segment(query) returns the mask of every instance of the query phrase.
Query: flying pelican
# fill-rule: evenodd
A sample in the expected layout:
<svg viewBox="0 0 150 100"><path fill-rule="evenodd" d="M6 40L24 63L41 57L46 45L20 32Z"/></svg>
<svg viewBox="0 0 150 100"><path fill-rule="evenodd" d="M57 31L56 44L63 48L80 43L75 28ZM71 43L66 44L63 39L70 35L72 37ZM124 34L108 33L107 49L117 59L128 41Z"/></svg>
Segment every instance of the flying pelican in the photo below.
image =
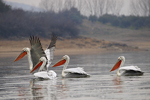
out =
<svg viewBox="0 0 150 100"><path fill-rule="evenodd" d="M138 75L143 75L144 72L142 72L140 68L138 68L137 66L125 66L125 67L122 67L124 65L125 62L125 57L124 56L120 56L120 57L119 56L117 61L113 68L110 70L110 72L115 70L118 69L117 74L118 76L124 75L124 76L138 76ZM119 67L120 67L120 68ZM119 68L119 69L118 68Z"/></svg>
<svg viewBox="0 0 150 100"><path fill-rule="evenodd" d="M30 39L29 40L31 45L31 49L27 47L23 48L23 50L20 54L15 60L14 62L19 60L25 56L27 53L29 65L30 72L33 68L38 62L41 57L46 57L44 58L48 59L47 65L43 67L45 68L41 69L37 70L39 69L36 70L40 71L43 70L47 70L51 63L53 59L54 49L55 51L55 46L57 38L56 35L53 34L51 38L51 42L45 51L44 53L44 49L43 51L41 43L39 39L39 38L34 36L30 36ZM33 73L38 72L36 71L34 71Z"/></svg>
<svg viewBox="0 0 150 100"><path fill-rule="evenodd" d="M70 57L68 55L64 55L66 56L62 56L64 57L58 62L54 65L51 67L54 67L59 66L64 64L64 66L62 72L62 77L65 78L65 77L72 78L76 78L89 77L90 75L85 72L83 68L79 67L75 68L71 68L67 69L68 63L69 65Z"/></svg>
<svg viewBox="0 0 150 100"><path fill-rule="evenodd" d="M45 71L41 71L34 73L34 76L39 78L46 79L52 79L56 78L57 74L52 70L49 70ZM41 69L42 70L44 68L48 61L45 57L41 57L39 60L39 61L35 66L30 73L31 73L35 70L40 66L41 66L39 70ZM48 67L49 67L49 66L48 65Z"/></svg>

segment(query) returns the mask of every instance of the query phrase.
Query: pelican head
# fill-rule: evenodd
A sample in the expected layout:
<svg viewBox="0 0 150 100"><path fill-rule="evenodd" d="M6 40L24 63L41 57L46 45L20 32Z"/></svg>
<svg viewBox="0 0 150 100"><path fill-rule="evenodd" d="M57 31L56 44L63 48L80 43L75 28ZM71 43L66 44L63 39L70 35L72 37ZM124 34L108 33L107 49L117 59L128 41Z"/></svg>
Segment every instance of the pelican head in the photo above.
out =
<svg viewBox="0 0 150 100"><path fill-rule="evenodd" d="M115 70L122 66L123 66L123 65L125 62L125 57L124 56L120 56L119 58L118 56L118 59L116 63L112 69L111 68L110 72Z"/></svg>
<svg viewBox="0 0 150 100"><path fill-rule="evenodd" d="M119 58L118 56L118 60L124 61L125 63L125 57L124 56L120 56Z"/></svg>
<svg viewBox="0 0 150 100"><path fill-rule="evenodd" d="M64 55L62 59L69 60L71 58L67 55Z"/></svg>
<svg viewBox="0 0 150 100"><path fill-rule="evenodd" d="M42 62L46 61L46 58L45 57L41 57L39 60L40 61L44 61Z"/></svg>
<svg viewBox="0 0 150 100"><path fill-rule="evenodd" d="M18 57L14 60L14 62L19 60L25 56L26 54L30 52L30 48L26 47L27 48L23 48L22 52L20 53Z"/></svg>
<svg viewBox="0 0 150 100"><path fill-rule="evenodd" d="M32 73L33 71L40 67L39 71L41 71L44 67L46 65L46 61L48 60L45 57L42 57L39 60L39 62L34 66L34 68L29 72ZM41 66L41 67L40 67Z"/></svg>
<svg viewBox="0 0 150 100"><path fill-rule="evenodd" d="M51 67L56 67L64 64L68 64L70 60L70 57L67 55L65 55L62 57L63 58Z"/></svg>
<svg viewBox="0 0 150 100"><path fill-rule="evenodd" d="M26 47L27 48L23 48L23 51L27 51L26 52L30 51L30 48Z"/></svg>

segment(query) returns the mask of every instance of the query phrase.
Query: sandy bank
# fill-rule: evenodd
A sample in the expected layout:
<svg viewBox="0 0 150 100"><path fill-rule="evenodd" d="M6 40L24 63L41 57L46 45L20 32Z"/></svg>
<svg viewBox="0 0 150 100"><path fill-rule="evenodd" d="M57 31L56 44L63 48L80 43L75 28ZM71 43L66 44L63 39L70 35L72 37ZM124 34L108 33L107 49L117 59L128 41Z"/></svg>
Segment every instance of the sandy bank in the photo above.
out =
<svg viewBox="0 0 150 100"><path fill-rule="evenodd" d="M125 44L124 44L113 42L101 40L99 40L88 38L77 38L75 39L58 39L56 44L55 55L63 55L67 54L69 55L84 54L95 54L99 53L114 52L133 51L138 51L142 50L137 47L132 47ZM11 40L2 40L4 41L0 41L0 53L3 54L10 52L13 52L14 54L19 52L25 47L29 47L30 49L30 45L29 40L23 40L19 41ZM48 45L49 45L50 41L51 40L45 39L40 39L44 50L45 50Z"/></svg>

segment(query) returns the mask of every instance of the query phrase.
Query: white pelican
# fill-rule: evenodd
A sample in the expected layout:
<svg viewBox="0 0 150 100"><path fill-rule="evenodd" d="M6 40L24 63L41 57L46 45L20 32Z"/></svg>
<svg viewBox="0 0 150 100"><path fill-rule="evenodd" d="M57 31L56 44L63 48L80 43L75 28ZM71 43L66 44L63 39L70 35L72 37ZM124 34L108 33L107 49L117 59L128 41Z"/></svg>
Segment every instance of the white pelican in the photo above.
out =
<svg viewBox="0 0 150 100"><path fill-rule="evenodd" d="M120 56L120 57L119 56L117 61L113 68L110 70L110 72L115 70L118 69L117 74L118 76L124 75L124 76L138 76L138 75L143 75L144 72L142 72L140 68L138 68L137 66L125 66L125 67L122 67L124 65L125 62L125 57L124 56ZM120 67L120 68L119 67ZM119 69L118 68L119 68Z"/></svg>
<svg viewBox="0 0 150 100"><path fill-rule="evenodd" d="M58 62L54 65L51 67L54 67L59 66L64 64L64 66L62 72L62 77L76 78L89 77L90 75L85 72L83 68L79 67L75 68L72 68L66 69L69 63L70 59L71 58L67 55L64 55L66 56L62 56L64 57Z"/></svg>
<svg viewBox="0 0 150 100"><path fill-rule="evenodd" d="M46 79L52 79L56 78L57 74L52 70L47 71L49 70L45 71L41 71L34 73L34 76L39 78ZM45 57L41 57L39 60L39 62L38 62L30 73L31 73L35 70L40 66L41 66L39 70L42 70L44 68L48 61Z"/></svg>
<svg viewBox="0 0 150 100"><path fill-rule="evenodd" d="M30 39L31 49L27 47L25 48L23 48L23 50L20 55L16 58L14 62L19 60L25 56L27 53L29 65L30 72L33 68L38 62L41 57L46 57L44 58L48 59L47 65L43 67L44 68L39 70L37 69L39 71L43 70L47 70L51 63L53 59L53 55L55 48L55 46L57 38L55 35L52 35L51 42L47 49L46 49L44 53L44 49L43 51L41 43L38 37L30 36ZM38 71L35 71L32 73L36 72Z"/></svg>

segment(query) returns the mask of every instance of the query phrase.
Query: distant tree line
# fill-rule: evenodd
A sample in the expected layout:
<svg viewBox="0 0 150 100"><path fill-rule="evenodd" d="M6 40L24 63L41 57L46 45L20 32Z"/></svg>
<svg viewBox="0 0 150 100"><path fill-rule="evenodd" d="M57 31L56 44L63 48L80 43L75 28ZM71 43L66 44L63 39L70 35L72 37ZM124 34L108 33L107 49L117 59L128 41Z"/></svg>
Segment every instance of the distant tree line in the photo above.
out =
<svg viewBox="0 0 150 100"><path fill-rule="evenodd" d="M112 25L112 26L121 27L119 28L124 28L139 29L143 28L147 27L145 28L150 28L150 16L143 17L137 16L119 16L111 15L105 14L107 15L104 15L98 18L95 16L91 16L90 15L89 20L93 22L96 21L98 21L104 24L108 24L108 23Z"/></svg>
<svg viewBox="0 0 150 100"><path fill-rule="evenodd" d="M0 1L0 13L9 11L10 9L11 11L11 7L7 5L1 0Z"/></svg>
<svg viewBox="0 0 150 100"><path fill-rule="evenodd" d="M95 16L91 16L88 18L81 15L79 11L75 8L71 8L70 10L66 10L56 13L51 11L41 12L32 12L26 11L19 9L10 9L12 8L1 1L3 0L0 0L0 38L22 37L28 37L31 35L35 35L49 38L51 35L51 33L54 33L61 37L70 38L74 38L79 36L79 31L78 26L82 24L83 19L87 18L88 19L93 22L96 21L98 21L104 24L110 24L113 26L124 28L126 28L139 29L145 27L150 28L150 16L145 17L131 16L121 16L109 15L107 14L102 16L98 18Z"/></svg>
<svg viewBox="0 0 150 100"><path fill-rule="evenodd" d="M11 9L4 11L0 12L0 36L1 38L20 37L27 37L31 35L38 35L44 37L50 37L51 33L54 33L58 35L58 36L71 38L78 37L79 31L80 30L76 27L79 26L82 22L82 17L84 16L81 16L79 11L76 10L78 9L73 8L72 9L63 11L59 13L49 12L28 12L20 9L16 9L12 10Z"/></svg>

